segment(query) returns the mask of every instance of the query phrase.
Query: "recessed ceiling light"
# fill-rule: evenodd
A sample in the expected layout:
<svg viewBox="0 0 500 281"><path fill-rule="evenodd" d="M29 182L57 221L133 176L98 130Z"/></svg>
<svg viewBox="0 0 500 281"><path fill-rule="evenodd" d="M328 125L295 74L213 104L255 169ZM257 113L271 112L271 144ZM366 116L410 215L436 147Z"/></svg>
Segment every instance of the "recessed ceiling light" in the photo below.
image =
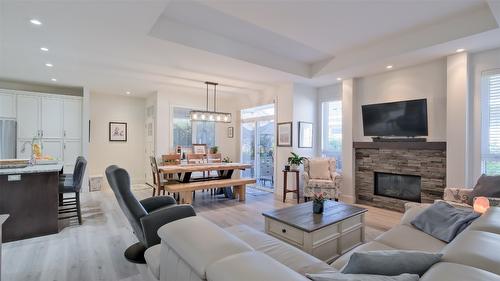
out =
<svg viewBox="0 0 500 281"><path fill-rule="evenodd" d="M49 63L44 64L48 67L53 67L53 64Z"/></svg>
<svg viewBox="0 0 500 281"><path fill-rule="evenodd" d="M465 51L465 49L464 48L460 48L455 51L458 53Z"/></svg>
<svg viewBox="0 0 500 281"><path fill-rule="evenodd" d="M338 76L337 81L341 81L342 79L343 78L339 77Z"/></svg>
<svg viewBox="0 0 500 281"><path fill-rule="evenodd" d="M46 52L50 51L49 50L49 49L45 47L41 47L40 50Z"/></svg>
<svg viewBox="0 0 500 281"><path fill-rule="evenodd" d="M126 94L129 95L132 93L130 91L126 91Z"/></svg>
<svg viewBox="0 0 500 281"><path fill-rule="evenodd" d="M388 65L387 64L386 69L392 69L393 67L393 65Z"/></svg>
<svg viewBox="0 0 500 281"><path fill-rule="evenodd" d="M30 22L35 25L42 25L42 22L36 19L31 19Z"/></svg>
<svg viewBox="0 0 500 281"><path fill-rule="evenodd" d="M51 78L51 81L56 82L58 80L55 78Z"/></svg>

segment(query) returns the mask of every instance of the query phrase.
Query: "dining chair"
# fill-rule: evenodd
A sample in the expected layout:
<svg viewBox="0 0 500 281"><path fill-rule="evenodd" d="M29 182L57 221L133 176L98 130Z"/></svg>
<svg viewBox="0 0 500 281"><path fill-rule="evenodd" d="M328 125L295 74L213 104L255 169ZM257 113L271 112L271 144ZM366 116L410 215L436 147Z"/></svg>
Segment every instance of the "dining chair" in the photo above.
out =
<svg viewBox="0 0 500 281"><path fill-rule="evenodd" d="M162 155L162 165L179 165L181 161L181 154L175 153L174 154L170 154Z"/></svg>
<svg viewBox="0 0 500 281"><path fill-rule="evenodd" d="M221 153L209 153L211 154L207 154L206 157L207 163L222 163L222 158ZM210 192L212 196L215 192L216 194L216 189L210 189ZM208 171L208 176L210 177L212 171ZM218 173L217 171L214 172Z"/></svg>
<svg viewBox="0 0 500 281"><path fill-rule="evenodd" d="M161 178L161 174L159 171L157 163L156 158L155 156L150 156L150 161L153 179L153 185L154 183L153 190L153 197L155 196L157 189L158 191L158 195L160 195L160 192L163 191L163 195L165 195L165 189L166 181L162 176Z"/></svg>
<svg viewBox="0 0 500 281"><path fill-rule="evenodd" d="M206 163L206 158L204 154L187 154L186 159L187 157L187 163L190 164L201 164ZM203 172L203 177L205 177L205 172Z"/></svg>

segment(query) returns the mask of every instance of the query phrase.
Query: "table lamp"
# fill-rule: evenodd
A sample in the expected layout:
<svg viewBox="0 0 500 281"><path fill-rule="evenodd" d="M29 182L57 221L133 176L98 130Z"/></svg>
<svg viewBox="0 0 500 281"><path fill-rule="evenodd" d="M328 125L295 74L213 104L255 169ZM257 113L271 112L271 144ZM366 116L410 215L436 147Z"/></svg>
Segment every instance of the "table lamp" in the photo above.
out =
<svg viewBox="0 0 500 281"><path fill-rule="evenodd" d="M484 197L476 197L474 201L473 207L475 212L482 214L487 210L490 206L488 198Z"/></svg>

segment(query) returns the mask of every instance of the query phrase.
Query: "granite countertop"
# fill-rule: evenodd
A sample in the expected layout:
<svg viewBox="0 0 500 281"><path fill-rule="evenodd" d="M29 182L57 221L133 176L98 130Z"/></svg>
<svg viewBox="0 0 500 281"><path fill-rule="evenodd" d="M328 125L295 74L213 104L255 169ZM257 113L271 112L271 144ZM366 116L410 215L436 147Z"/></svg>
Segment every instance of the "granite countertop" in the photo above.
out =
<svg viewBox="0 0 500 281"><path fill-rule="evenodd" d="M41 173L53 172L57 172L61 171L63 167L63 166L62 162L57 164L37 165L33 165L22 168L16 168L0 169L0 175L22 174Z"/></svg>
<svg viewBox="0 0 500 281"><path fill-rule="evenodd" d="M9 216L8 214L0 214L0 225L1 225L6 221Z"/></svg>

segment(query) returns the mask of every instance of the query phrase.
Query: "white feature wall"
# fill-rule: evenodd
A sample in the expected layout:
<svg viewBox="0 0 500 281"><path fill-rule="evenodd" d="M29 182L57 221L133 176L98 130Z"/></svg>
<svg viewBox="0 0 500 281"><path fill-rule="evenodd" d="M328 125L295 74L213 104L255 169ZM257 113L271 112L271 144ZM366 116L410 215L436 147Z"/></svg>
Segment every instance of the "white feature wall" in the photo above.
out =
<svg viewBox="0 0 500 281"><path fill-rule="evenodd" d="M145 117L145 99L139 98L90 93L90 102L91 140L89 146L89 159L88 163L89 175L105 175L105 169L110 165L117 165L127 170L133 183L145 183L145 177L145 132L144 123ZM109 122L126 122L127 126L128 134L126 142L115 142L109 141Z"/></svg>
<svg viewBox="0 0 500 281"><path fill-rule="evenodd" d="M371 141L372 138L363 136L363 130L361 109L361 105L426 98L428 105L428 126L429 130L428 141L446 141L446 82L447 68L445 59L440 59L435 61L398 70L390 71L375 75L361 78L355 80L355 94L353 112L353 137L354 141Z"/></svg>

